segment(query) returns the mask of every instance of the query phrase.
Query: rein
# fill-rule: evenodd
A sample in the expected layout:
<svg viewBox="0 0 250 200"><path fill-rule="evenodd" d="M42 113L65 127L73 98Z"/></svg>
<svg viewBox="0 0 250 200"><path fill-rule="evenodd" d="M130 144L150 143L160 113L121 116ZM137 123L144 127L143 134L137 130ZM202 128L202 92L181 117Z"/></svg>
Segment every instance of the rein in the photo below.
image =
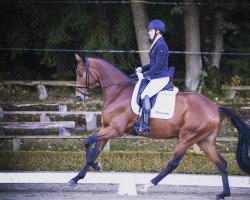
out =
<svg viewBox="0 0 250 200"><path fill-rule="evenodd" d="M97 80L93 74L91 72L89 68L90 68L89 63L89 61L87 57L85 59L86 76L86 84L85 86L77 85L75 86L77 91L83 95L86 96L91 92L98 89L98 86L94 88L90 88L89 85L89 80L90 74L99 85L101 89L103 89L109 87L118 85L131 82L138 79L139 78L134 78L130 80L121 82L115 84L105 85L107 86L102 86L99 80ZM87 92L86 93L81 91L82 90L79 90L83 88L87 90ZM129 76L134 76L134 74L133 74ZM83 74L79 75L82 76L82 75Z"/></svg>
<svg viewBox="0 0 250 200"><path fill-rule="evenodd" d="M91 72L89 68L90 68L89 63L89 61L87 57L86 56L85 60L84 64L85 62L86 74L86 86L82 86L78 85L75 86L77 91L83 95L86 96L93 90L94 90L94 88L90 88L89 85L89 80L90 74L94 79L94 80L98 82L100 84L98 85L102 85L100 83ZM83 88L87 90L87 92L86 93L81 91L82 90L79 90ZM83 74L80 74L80 76L83 76Z"/></svg>

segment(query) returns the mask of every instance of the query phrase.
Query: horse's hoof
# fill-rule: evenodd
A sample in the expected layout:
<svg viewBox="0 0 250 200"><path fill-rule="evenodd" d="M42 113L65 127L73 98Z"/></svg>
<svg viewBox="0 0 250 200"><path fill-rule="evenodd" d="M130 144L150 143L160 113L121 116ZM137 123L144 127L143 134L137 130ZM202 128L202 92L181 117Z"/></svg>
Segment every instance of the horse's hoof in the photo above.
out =
<svg viewBox="0 0 250 200"><path fill-rule="evenodd" d="M68 186L76 186L77 184L78 183L74 180L72 179L68 182Z"/></svg>
<svg viewBox="0 0 250 200"><path fill-rule="evenodd" d="M153 188L155 185L150 182L148 183L143 185L139 187L138 186L138 191L143 192L141 193L146 193L147 192L149 188Z"/></svg>
<svg viewBox="0 0 250 200"><path fill-rule="evenodd" d="M223 192L221 193L216 195L216 200L224 199L226 197L230 197L230 192Z"/></svg>

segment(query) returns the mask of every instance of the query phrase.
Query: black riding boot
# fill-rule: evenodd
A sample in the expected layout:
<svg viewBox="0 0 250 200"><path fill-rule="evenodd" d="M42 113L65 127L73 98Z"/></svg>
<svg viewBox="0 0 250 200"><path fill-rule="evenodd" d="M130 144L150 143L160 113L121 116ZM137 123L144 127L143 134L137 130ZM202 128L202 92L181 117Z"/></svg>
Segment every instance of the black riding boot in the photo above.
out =
<svg viewBox="0 0 250 200"><path fill-rule="evenodd" d="M146 134L149 132L150 114L151 108L149 98L149 96L145 96L143 100L142 101L142 107L139 114L138 115L136 120L134 126L133 130L131 134L133 135L137 135L137 134L142 132Z"/></svg>
<svg viewBox="0 0 250 200"><path fill-rule="evenodd" d="M150 116L151 108L149 98L149 96L145 96L143 100L142 112L143 116L143 122L141 126L141 132L143 132L147 134L148 132L149 134L150 126L149 128L150 120Z"/></svg>
<svg viewBox="0 0 250 200"><path fill-rule="evenodd" d="M142 132L140 131L143 119L142 121L142 109L140 109L140 111L138 115L134 124L134 127L131 133L131 134L136 136L137 134L138 136L138 133Z"/></svg>

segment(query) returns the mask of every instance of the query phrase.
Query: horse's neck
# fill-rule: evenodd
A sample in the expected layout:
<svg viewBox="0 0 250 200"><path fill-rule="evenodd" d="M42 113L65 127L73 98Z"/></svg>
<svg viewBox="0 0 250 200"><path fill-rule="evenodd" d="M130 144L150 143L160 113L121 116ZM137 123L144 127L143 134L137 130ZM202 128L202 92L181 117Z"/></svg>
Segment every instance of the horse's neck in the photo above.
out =
<svg viewBox="0 0 250 200"><path fill-rule="evenodd" d="M131 79L125 75L120 71L110 64L108 63L104 63L104 64L99 62L98 70L99 74L99 80L101 84L102 88L104 104L108 104L113 101L121 95L124 95L128 93L128 91L134 90L133 89L133 83L131 86Z"/></svg>

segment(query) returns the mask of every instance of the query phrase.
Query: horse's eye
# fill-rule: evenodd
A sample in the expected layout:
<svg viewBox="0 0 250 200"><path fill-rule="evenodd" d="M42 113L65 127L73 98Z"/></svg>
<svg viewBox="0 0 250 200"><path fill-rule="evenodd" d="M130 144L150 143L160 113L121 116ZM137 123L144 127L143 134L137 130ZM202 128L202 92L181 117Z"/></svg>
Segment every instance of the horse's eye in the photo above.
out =
<svg viewBox="0 0 250 200"><path fill-rule="evenodd" d="M77 69L76 72L79 77L83 77L83 74L82 74L80 69Z"/></svg>

